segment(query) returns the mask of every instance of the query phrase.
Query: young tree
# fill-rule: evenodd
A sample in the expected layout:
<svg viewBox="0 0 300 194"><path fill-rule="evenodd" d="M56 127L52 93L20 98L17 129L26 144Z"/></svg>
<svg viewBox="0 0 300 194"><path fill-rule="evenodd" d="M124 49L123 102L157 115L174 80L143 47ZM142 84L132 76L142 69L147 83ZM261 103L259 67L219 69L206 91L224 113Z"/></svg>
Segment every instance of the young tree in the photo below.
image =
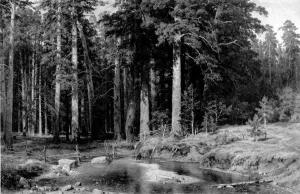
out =
<svg viewBox="0 0 300 194"><path fill-rule="evenodd" d="M261 131L260 132L261 124L261 120L263 119L257 116L259 115L255 114L252 120L249 119L247 123L249 125L252 127L251 134L255 136L255 140L257 143L258 139L258 135L259 135Z"/></svg>
<svg viewBox="0 0 300 194"><path fill-rule="evenodd" d="M268 98L264 96L262 100L259 102L260 106L260 108L256 108L257 112L258 112L258 116L259 115L262 117L264 125L265 133L265 139L267 139L267 119L271 117L270 116L274 113L272 109L272 105L271 107L269 104Z"/></svg>
<svg viewBox="0 0 300 194"><path fill-rule="evenodd" d="M217 102L216 100L209 102L207 106L206 111L207 111L209 115L213 117L216 124L217 125L219 125L217 124L225 118L223 117L229 114L232 108L232 106L228 106L228 107L221 101Z"/></svg>
<svg viewBox="0 0 300 194"><path fill-rule="evenodd" d="M197 92L193 87L193 85L190 85L187 89L182 96L183 97L182 104L182 112L181 119L182 117L181 124L185 129L191 129L191 134L196 135L195 126L195 121L196 111L198 111L200 106L200 104L199 97Z"/></svg>

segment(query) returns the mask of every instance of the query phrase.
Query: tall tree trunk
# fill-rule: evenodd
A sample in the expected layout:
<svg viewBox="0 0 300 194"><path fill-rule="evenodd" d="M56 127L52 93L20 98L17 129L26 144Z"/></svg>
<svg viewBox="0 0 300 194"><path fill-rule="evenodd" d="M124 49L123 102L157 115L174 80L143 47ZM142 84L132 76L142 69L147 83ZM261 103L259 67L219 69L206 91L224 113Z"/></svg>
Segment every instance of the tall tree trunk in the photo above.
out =
<svg viewBox="0 0 300 194"><path fill-rule="evenodd" d="M151 112L153 112L157 110L157 83L158 85L157 78L158 76L153 67L150 70L150 90L151 98L150 96L151 102Z"/></svg>
<svg viewBox="0 0 300 194"><path fill-rule="evenodd" d="M85 65L87 81L88 98L89 112L89 131L91 131L92 127L92 121L93 109L92 105L94 100L94 89L92 75L91 61L88 53L88 49L85 36L84 35L83 29L82 25L78 22L77 21L78 28L80 32L80 35L82 42L84 50L84 55L85 61L84 65Z"/></svg>
<svg viewBox="0 0 300 194"><path fill-rule="evenodd" d="M31 122L30 135L34 136L35 135L36 121L36 101L35 96L36 98L35 87L36 72L35 69L36 71L35 65L36 67L35 58L35 53L33 53L32 59L32 63L31 86Z"/></svg>
<svg viewBox="0 0 300 194"><path fill-rule="evenodd" d="M135 103L134 98L131 98L130 102L128 106L126 122L125 128L126 136L126 141L128 142L132 142L134 139L134 134L135 126L134 126L136 114L136 101Z"/></svg>
<svg viewBox="0 0 300 194"><path fill-rule="evenodd" d="M131 71L128 75L130 81L128 83L128 91L130 91L129 98L129 102L126 115L125 131L126 135L126 141L128 142L132 142L134 138L134 133L136 128L135 124L137 108L137 102L136 95L137 95L136 91L136 87L138 87L138 80L137 75L138 73L136 67L132 65L131 69L129 70Z"/></svg>
<svg viewBox="0 0 300 194"><path fill-rule="evenodd" d="M8 149L12 149L13 143L13 138L12 129L13 125L12 121L13 113L13 89L14 69L14 34L15 28L14 30L15 24L15 11L16 5L15 0L11 0L11 15L10 34L10 44L9 63L9 75L8 82L7 101L7 125L5 129L4 128L5 136L5 142L6 146Z"/></svg>
<svg viewBox="0 0 300 194"><path fill-rule="evenodd" d="M4 118L5 110L5 106L4 102L6 98L5 85L5 70L4 61L4 57L1 56L0 61L0 131L1 133L4 129Z"/></svg>
<svg viewBox="0 0 300 194"><path fill-rule="evenodd" d="M39 112L38 110L39 114L39 136L42 136L42 93L41 95L42 91L42 85L41 72L42 74L41 68L41 64L39 68L39 73L38 78L39 76L38 82L39 92L38 96Z"/></svg>
<svg viewBox="0 0 300 194"><path fill-rule="evenodd" d="M88 127L86 122L84 121L86 121L85 116L86 115L85 104L84 96L82 94L81 98L80 109L80 118L81 116L80 121L81 121L80 124L81 128L80 126L81 131L84 136L87 136L88 132L88 130L86 130L90 127Z"/></svg>
<svg viewBox="0 0 300 194"><path fill-rule="evenodd" d="M55 88L55 120L53 128L52 126L53 132L53 142L57 142L59 140L59 136L60 130L59 132L60 109L60 105L61 89L61 85L60 81L61 77L61 52L62 48L61 39L61 15L61 0L58 0L58 4L57 23L57 62L56 69Z"/></svg>
<svg viewBox="0 0 300 194"><path fill-rule="evenodd" d="M172 133L175 135L181 135L181 124L180 126L181 114L181 57L180 59L181 53L181 37L178 33L174 38L173 55L173 70L172 91Z"/></svg>
<svg viewBox="0 0 300 194"><path fill-rule="evenodd" d="M117 140L121 140L121 100L121 90L120 83L121 85L120 62L120 58L118 57L116 57L115 62L115 68L114 87L114 138ZM119 38L118 37L117 42L118 47L121 43L121 38Z"/></svg>
<svg viewBox="0 0 300 194"><path fill-rule="evenodd" d="M141 78L142 82L140 96L140 141L144 141L145 140L147 135L149 135L150 130L149 127L150 116L149 97L149 84L148 86L149 78L149 72L148 70L144 70L141 74L142 77Z"/></svg>
<svg viewBox="0 0 300 194"><path fill-rule="evenodd" d="M22 107L21 109L22 105L22 103L23 102L19 101L18 106L18 133L21 134L22 130L22 111L21 113Z"/></svg>
<svg viewBox="0 0 300 194"><path fill-rule="evenodd" d="M48 135L49 130L48 125L48 120L47 105L47 101L46 92L44 91L44 134L47 135ZM44 89L46 88L46 80L44 83Z"/></svg>
<svg viewBox="0 0 300 194"><path fill-rule="evenodd" d="M21 84L22 90L21 94L22 102L22 124L23 130L22 128L23 136L26 136L27 130L28 129L27 122L27 96L26 98L27 90L27 82L26 69L24 65L25 60L24 62L21 54L20 58L21 68Z"/></svg>
<svg viewBox="0 0 300 194"><path fill-rule="evenodd" d="M72 90L72 101L71 99L72 119L71 123L72 127L72 136L71 141L76 142L79 138L79 126L78 99L78 75L77 71L78 67L78 60L77 41L77 28L76 24L75 7L73 7L72 15L73 19L72 28L72 73L73 77Z"/></svg>
<svg viewBox="0 0 300 194"><path fill-rule="evenodd" d="M127 90L128 86L128 68L126 67L124 67L123 72L123 85L124 101L124 118L126 118L126 113L128 112L126 112L128 108L128 88Z"/></svg>
<svg viewBox="0 0 300 194"><path fill-rule="evenodd" d="M4 91L5 83L5 66L4 61L5 63L4 46L4 33L1 33L0 42L1 45L0 50L0 132L2 132L4 128L3 122L4 118L4 99L7 98L3 95L5 95ZM4 30L3 14L3 9L4 8L0 7L0 28L2 32Z"/></svg>

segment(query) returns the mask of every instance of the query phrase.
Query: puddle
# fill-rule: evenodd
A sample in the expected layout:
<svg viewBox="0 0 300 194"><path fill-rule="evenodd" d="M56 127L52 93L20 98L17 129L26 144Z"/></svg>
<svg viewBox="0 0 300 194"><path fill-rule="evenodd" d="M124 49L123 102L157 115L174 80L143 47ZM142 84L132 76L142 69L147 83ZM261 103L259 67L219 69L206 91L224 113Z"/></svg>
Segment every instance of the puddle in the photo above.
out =
<svg viewBox="0 0 300 194"><path fill-rule="evenodd" d="M84 186L84 187L93 189L95 188L112 192L135 193L158 193L186 193L221 194L234 193L233 191L219 190L212 190L209 185L221 183L227 183L243 181L249 181L248 177L235 174L232 174L200 169L198 163L163 162L155 160L149 161L136 161L130 158L114 160L111 164L105 166L101 165L93 165L89 162L82 163L76 170L80 173L77 175L65 177L59 177L51 179L39 180L39 185L48 184L57 186L61 186L69 184L73 184L79 180ZM148 173L157 175L156 179L149 179ZM256 191L261 188L254 188L254 191Z"/></svg>

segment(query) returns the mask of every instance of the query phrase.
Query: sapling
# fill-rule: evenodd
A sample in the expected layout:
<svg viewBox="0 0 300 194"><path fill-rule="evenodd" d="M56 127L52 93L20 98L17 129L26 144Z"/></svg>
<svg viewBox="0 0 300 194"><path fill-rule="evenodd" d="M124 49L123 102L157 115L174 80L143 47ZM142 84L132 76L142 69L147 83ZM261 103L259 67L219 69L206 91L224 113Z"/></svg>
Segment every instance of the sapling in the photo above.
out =
<svg viewBox="0 0 300 194"><path fill-rule="evenodd" d="M267 139L267 119L270 118L271 115L274 114L273 109L272 111L272 106L270 106L269 102L267 97L264 96L262 100L259 102L260 108L256 108L256 109L258 113L258 115L260 115L262 117L264 126L265 134L265 139Z"/></svg>
<svg viewBox="0 0 300 194"><path fill-rule="evenodd" d="M247 123L247 124L251 126L252 127L252 131L251 134L254 134L255 138L255 141L258 141L258 136L260 131L259 130L261 126L261 122L262 118L259 118L257 114L255 114L252 120L250 118Z"/></svg>

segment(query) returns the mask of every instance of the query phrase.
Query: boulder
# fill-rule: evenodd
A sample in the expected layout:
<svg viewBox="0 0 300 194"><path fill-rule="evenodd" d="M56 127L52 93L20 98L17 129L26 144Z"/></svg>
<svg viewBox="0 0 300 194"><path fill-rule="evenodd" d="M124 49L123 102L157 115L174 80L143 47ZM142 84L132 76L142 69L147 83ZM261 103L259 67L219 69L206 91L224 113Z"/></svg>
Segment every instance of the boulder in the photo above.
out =
<svg viewBox="0 0 300 194"><path fill-rule="evenodd" d="M23 177L21 177L19 181L19 183L22 187L26 188L30 188L29 183L27 179Z"/></svg>
<svg viewBox="0 0 300 194"><path fill-rule="evenodd" d="M92 191L92 194L103 194L105 193L101 190L95 189Z"/></svg>
<svg viewBox="0 0 300 194"><path fill-rule="evenodd" d="M70 185L69 185L62 187L61 190L64 191L69 191L73 189L74 188Z"/></svg>
<svg viewBox="0 0 300 194"><path fill-rule="evenodd" d="M75 186L81 186L82 185L81 182L77 182L76 181Z"/></svg>
<svg viewBox="0 0 300 194"><path fill-rule="evenodd" d="M84 187L80 187L82 188L75 188L76 191L80 191L81 192L87 191L88 190Z"/></svg>
<svg viewBox="0 0 300 194"><path fill-rule="evenodd" d="M64 170L69 171L74 168L77 167L77 161L75 160L64 159L60 159L58 162L59 166Z"/></svg>
<svg viewBox="0 0 300 194"><path fill-rule="evenodd" d="M105 156L100 156L102 157L97 157L92 159L91 162L91 164L108 164L109 162L108 158Z"/></svg>

